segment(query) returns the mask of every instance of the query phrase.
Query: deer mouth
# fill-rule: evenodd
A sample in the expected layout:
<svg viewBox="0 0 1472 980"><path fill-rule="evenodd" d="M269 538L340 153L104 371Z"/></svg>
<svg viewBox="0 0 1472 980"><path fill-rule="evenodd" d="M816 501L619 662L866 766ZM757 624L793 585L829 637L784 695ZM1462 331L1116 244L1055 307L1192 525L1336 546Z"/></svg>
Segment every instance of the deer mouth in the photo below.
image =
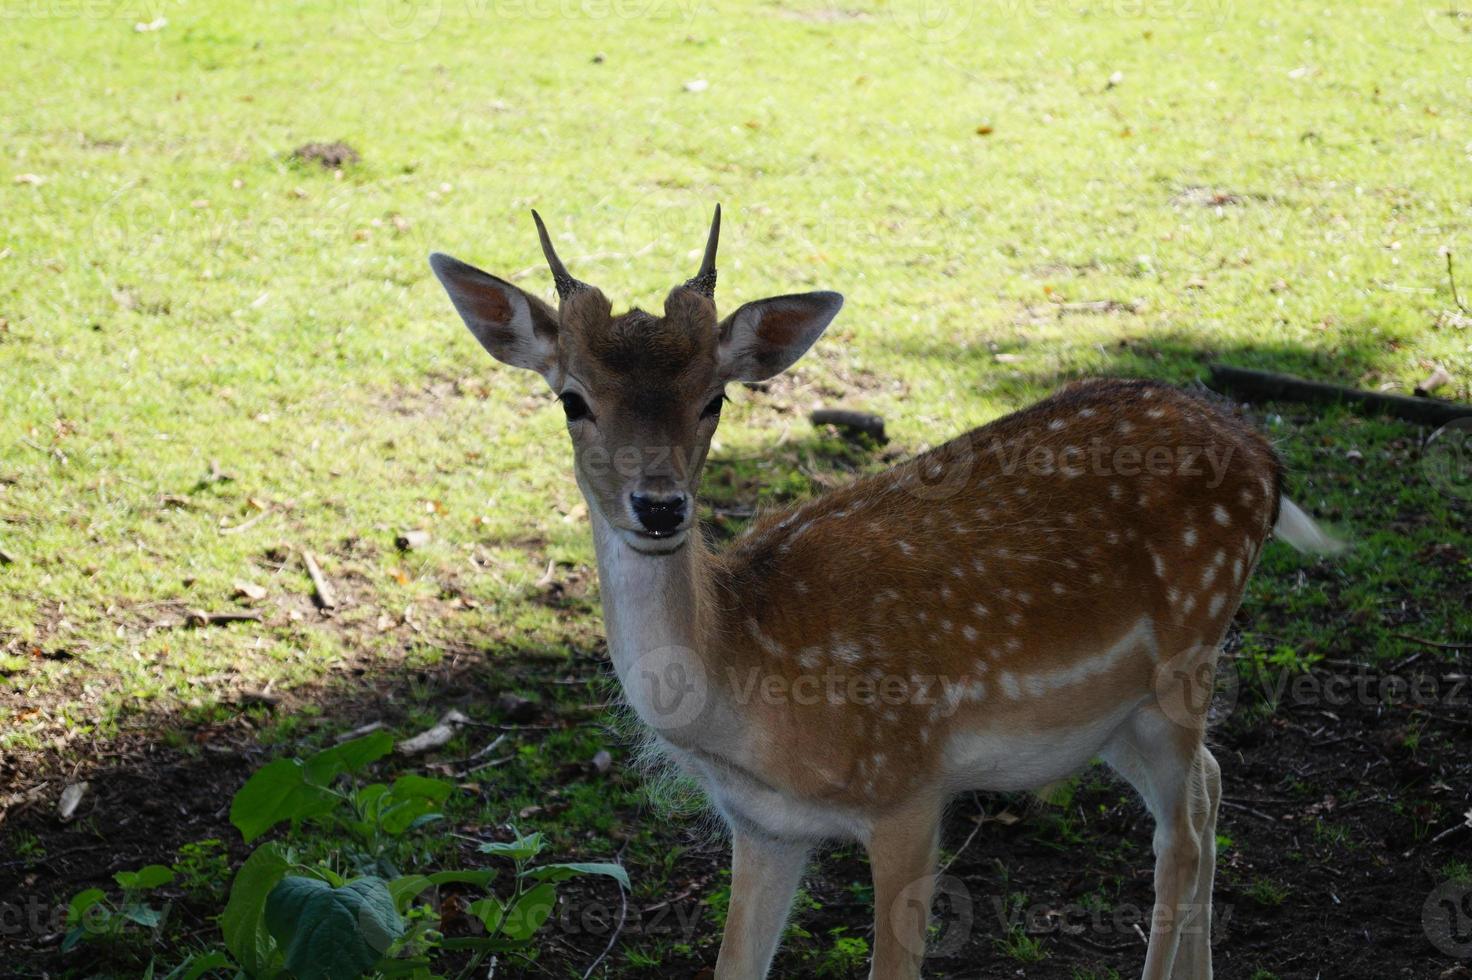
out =
<svg viewBox="0 0 1472 980"><path fill-rule="evenodd" d="M631 549L640 554L652 557L659 557L672 554L682 549L688 541L689 533L688 527L670 531L652 532L640 530L627 532L626 543Z"/></svg>

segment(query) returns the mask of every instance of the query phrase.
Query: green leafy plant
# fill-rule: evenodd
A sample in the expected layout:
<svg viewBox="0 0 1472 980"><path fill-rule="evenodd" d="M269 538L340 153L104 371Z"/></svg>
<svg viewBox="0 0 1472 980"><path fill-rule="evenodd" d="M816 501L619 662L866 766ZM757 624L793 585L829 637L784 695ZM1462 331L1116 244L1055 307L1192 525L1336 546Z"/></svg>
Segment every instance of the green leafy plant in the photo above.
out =
<svg viewBox="0 0 1472 980"><path fill-rule="evenodd" d="M346 980L374 972L419 978L431 978L430 957L436 950L473 950L472 967L488 954L525 949L554 910L557 883L579 875L598 874L615 878L625 890L630 885L623 867L613 864L532 864L545 846L541 834L518 834L514 841L482 844L481 853L510 861L515 869L509 894L502 898L489 890L496 873L493 869L401 873L395 858L403 838L443 819L441 808L455 788L449 782L408 773L389 783L357 784L356 775L392 750L392 737L378 731L303 759L277 759L254 774L232 801L231 820L249 843L279 824L311 825L339 842L332 862L300 863L291 847L273 843L258 848L238 874L222 922L226 945L250 976L272 976L283 967L300 980ZM481 936L445 937L436 910L418 901L427 890L452 883L484 891L466 909L485 931ZM334 868L350 868L357 876L345 877Z"/></svg>
<svg viewBox="0 0 1472 980"><path fill-rule="evenodd" d="M833 938L832 946L822 953L814 970L815 975L821 977L848 977L862 974L869 957L869 943L861 937L845 935L846 927L837 927L828 932Z"/></svg>
<svg viewBox="0 0 1472 980"><path fill-rule="evenodd" d="M122 897L115 902L100 888L88 889L74 896L68 906L67 929L62 946L64 951L72 949L82 942L103 939L115 942L129 922L151 930L160 926L167 914L167 908L155 908L144 900L145 894L174 880L174 871L162 865L150 865L136 871L118 871L113 878L122 889Z"/></svg>
<svg viewBox="0 0 1472 980"><path fill-rule="evenodd" d="M164 980L192 980L212 970L227 969L250 979L347 980L368 976L434 980L433 957L438 951L471 951L467 975L489 954L526 951L555 908L557 885L571 878L589 874L614 878L625 891L631 884L621 865L605 863L534 863L546 846L541 833L517 834L512 841L481 844L480 853L511 862L510 886L498 895L491 887L499 872L492 868L461 870L399 869L406 840L438 821L455 786L445 781L407 773L390 782L361 783L360 775L392 750L393 738L378 731L309 756L274 760L254 773L233 799L229 819L249 843L285 823L294 831L286 840L263 843L251 853L234 877L220 924L225 949L189 958ZM211 839L182 847L175 869L157 865L115 875L123 896L114 903L101 888L82 892L71 901L65 950L96 938L116 938L129 923L157 929L167 912L146 903L145 893L173 882L193 892L227 868L221 842ZM446 937L432 891L448 884L480 893L466 907L479 935Z"/></svg>
<svg viewBox="0 0 1472 980"><path fill-rule="evenodd" d="M222 841L215 837L181 845L172 868L179 886L191 895L201 899L211 899L222 893L223 885L229 876L229 859Z"/></svg>

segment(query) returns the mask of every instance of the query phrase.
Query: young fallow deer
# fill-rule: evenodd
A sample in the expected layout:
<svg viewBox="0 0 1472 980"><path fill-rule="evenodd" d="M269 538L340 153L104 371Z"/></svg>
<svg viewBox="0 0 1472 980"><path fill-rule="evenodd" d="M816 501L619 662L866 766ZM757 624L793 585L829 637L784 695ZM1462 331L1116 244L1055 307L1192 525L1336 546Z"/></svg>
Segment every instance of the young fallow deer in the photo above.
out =
<svg viewBox="0 0 1472 980"><path fill-rule="evenodd" d="M761 382L786 369L814 343L843 305L836 292L792 294L747 303L719 320L714 302L718 207L698 275L668 293L662 317L636 309L615 316L602 292L570 276L533 211L560 306L440 253L430 263L470 331L496 360L540 373L562 402L592 526L610 654L627 698L666 753L701 784L733 833L733 891L715 975L722 980L766 976L811 846L829 838L860 840L870 855L876 905L871 978L917 978L925 948L942 810L957 791L1032 789L1068 776L1100 756L1139 791L1155 820L1155 900L1143 978L1210 978L1210 915L1220 768L1204 743L1205 715L1219 644L1270 532L1305 550L1328 550L1334 543L1281 494L1281 465L1267 442L1241 421L1170 386L1146 381L1085 381L886 471L761 520L723 551L711 552L695 525L695 492L730 382Z"/></svg>

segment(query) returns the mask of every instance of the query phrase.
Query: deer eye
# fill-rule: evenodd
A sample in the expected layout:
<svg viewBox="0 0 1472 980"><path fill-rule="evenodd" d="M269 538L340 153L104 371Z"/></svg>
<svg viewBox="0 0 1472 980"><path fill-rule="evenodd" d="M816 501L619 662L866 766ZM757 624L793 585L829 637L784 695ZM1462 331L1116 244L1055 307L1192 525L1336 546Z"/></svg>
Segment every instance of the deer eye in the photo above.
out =
<svg viewBox="0 0 1472 980"><path fill-rule="evenodd" d="M721 393L711 400L703 409L701 415L702 418L719 418L722 408L724 402L729 400L725 394Z"/></svg>
<svg viewBox="0 0 1472 980"><path fill-rule="evenodd" d="M569 422L585 419L590 416L590 410L585 400L575 392L566 392L559 396L567 418Z"/></svg>

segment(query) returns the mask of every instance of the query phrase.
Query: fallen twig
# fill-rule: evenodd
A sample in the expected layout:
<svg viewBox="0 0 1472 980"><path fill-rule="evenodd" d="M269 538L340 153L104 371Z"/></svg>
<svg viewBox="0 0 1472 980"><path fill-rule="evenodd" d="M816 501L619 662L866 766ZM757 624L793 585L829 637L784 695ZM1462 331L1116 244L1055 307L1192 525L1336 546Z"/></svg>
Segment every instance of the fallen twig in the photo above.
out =
<svg viewBox="0 0 1472 980"><path fill-rule="evenodd" d="M977 809L977 816L975 826L961 846L939 870L936 877L944 876L952 865L969 846L987 820L987 815L977 795L974 791L971 798Z"/></svg>
<svg viewBox="0 0 1472 980"><path fill-rule="evenodd" d="M1220 805L1229 808L1243 811L1264 820L1275 824L1280 822L1277 818L1245 805L1224 799L1220 801Z"/></svg>
<svg viewBox="0 0 1472 980"><path fill-rule="evenodd" d="M1472 643L1447 643L1429 640L1402 633L1392 633L1393 637L1412 643L1437 649L1450 650L1463 650L1472 649Z"/></svg>
<svg viewBox="0 0 1472 980"><path fill-rule="evenodd" d="M621 886L619 890L621 901L620 915L616 926L609 938L608 942L605 947L595 960L590 964L583 975L582 980L589 980L597 966L608 956L620 935L625 923L627 910L627 894Z"/></svg>
<svg viewBox="0 0 1472 980"><path fill-rule="evenodd" d="M219 534L224 535L232 535L244 532L266 517L270 511L263 511L263 512L241 524L229 527L223 527L219 528Z"/></svg>
<svg viewBox="0 0 1472 980"><path fill-rule="evenodd" d="M15 558L3 549L0 549L0 564L9 565L15 563Z"/></svg>
<svg viewBox="0 0 1472 980"><path fill-rule="evenodd" d="M411 738L399 742L395 748L398 753L404 755L415 755L445 745L453 738L458 727L469 721L459 710L452 709L443 715L435 726Z"/></svg>
<svg viewBox="0 0 1472 980"><path fill-rule="evenodd" d="M303 562L314 586L316 599L320 607L324 609L330 609L336 606L337 602L331 587L311 552L303 549L302 554Z"/></svg>
<svg viewBox="0 0 1472 980"><path fill-rule="evenodd" d="M234 610L218 612L209 612L197 609L188 611L188 622L190 626L199 627L217 625L223 625L236 622L260 622L263 618L261 612L250 610Z"/></svg>

